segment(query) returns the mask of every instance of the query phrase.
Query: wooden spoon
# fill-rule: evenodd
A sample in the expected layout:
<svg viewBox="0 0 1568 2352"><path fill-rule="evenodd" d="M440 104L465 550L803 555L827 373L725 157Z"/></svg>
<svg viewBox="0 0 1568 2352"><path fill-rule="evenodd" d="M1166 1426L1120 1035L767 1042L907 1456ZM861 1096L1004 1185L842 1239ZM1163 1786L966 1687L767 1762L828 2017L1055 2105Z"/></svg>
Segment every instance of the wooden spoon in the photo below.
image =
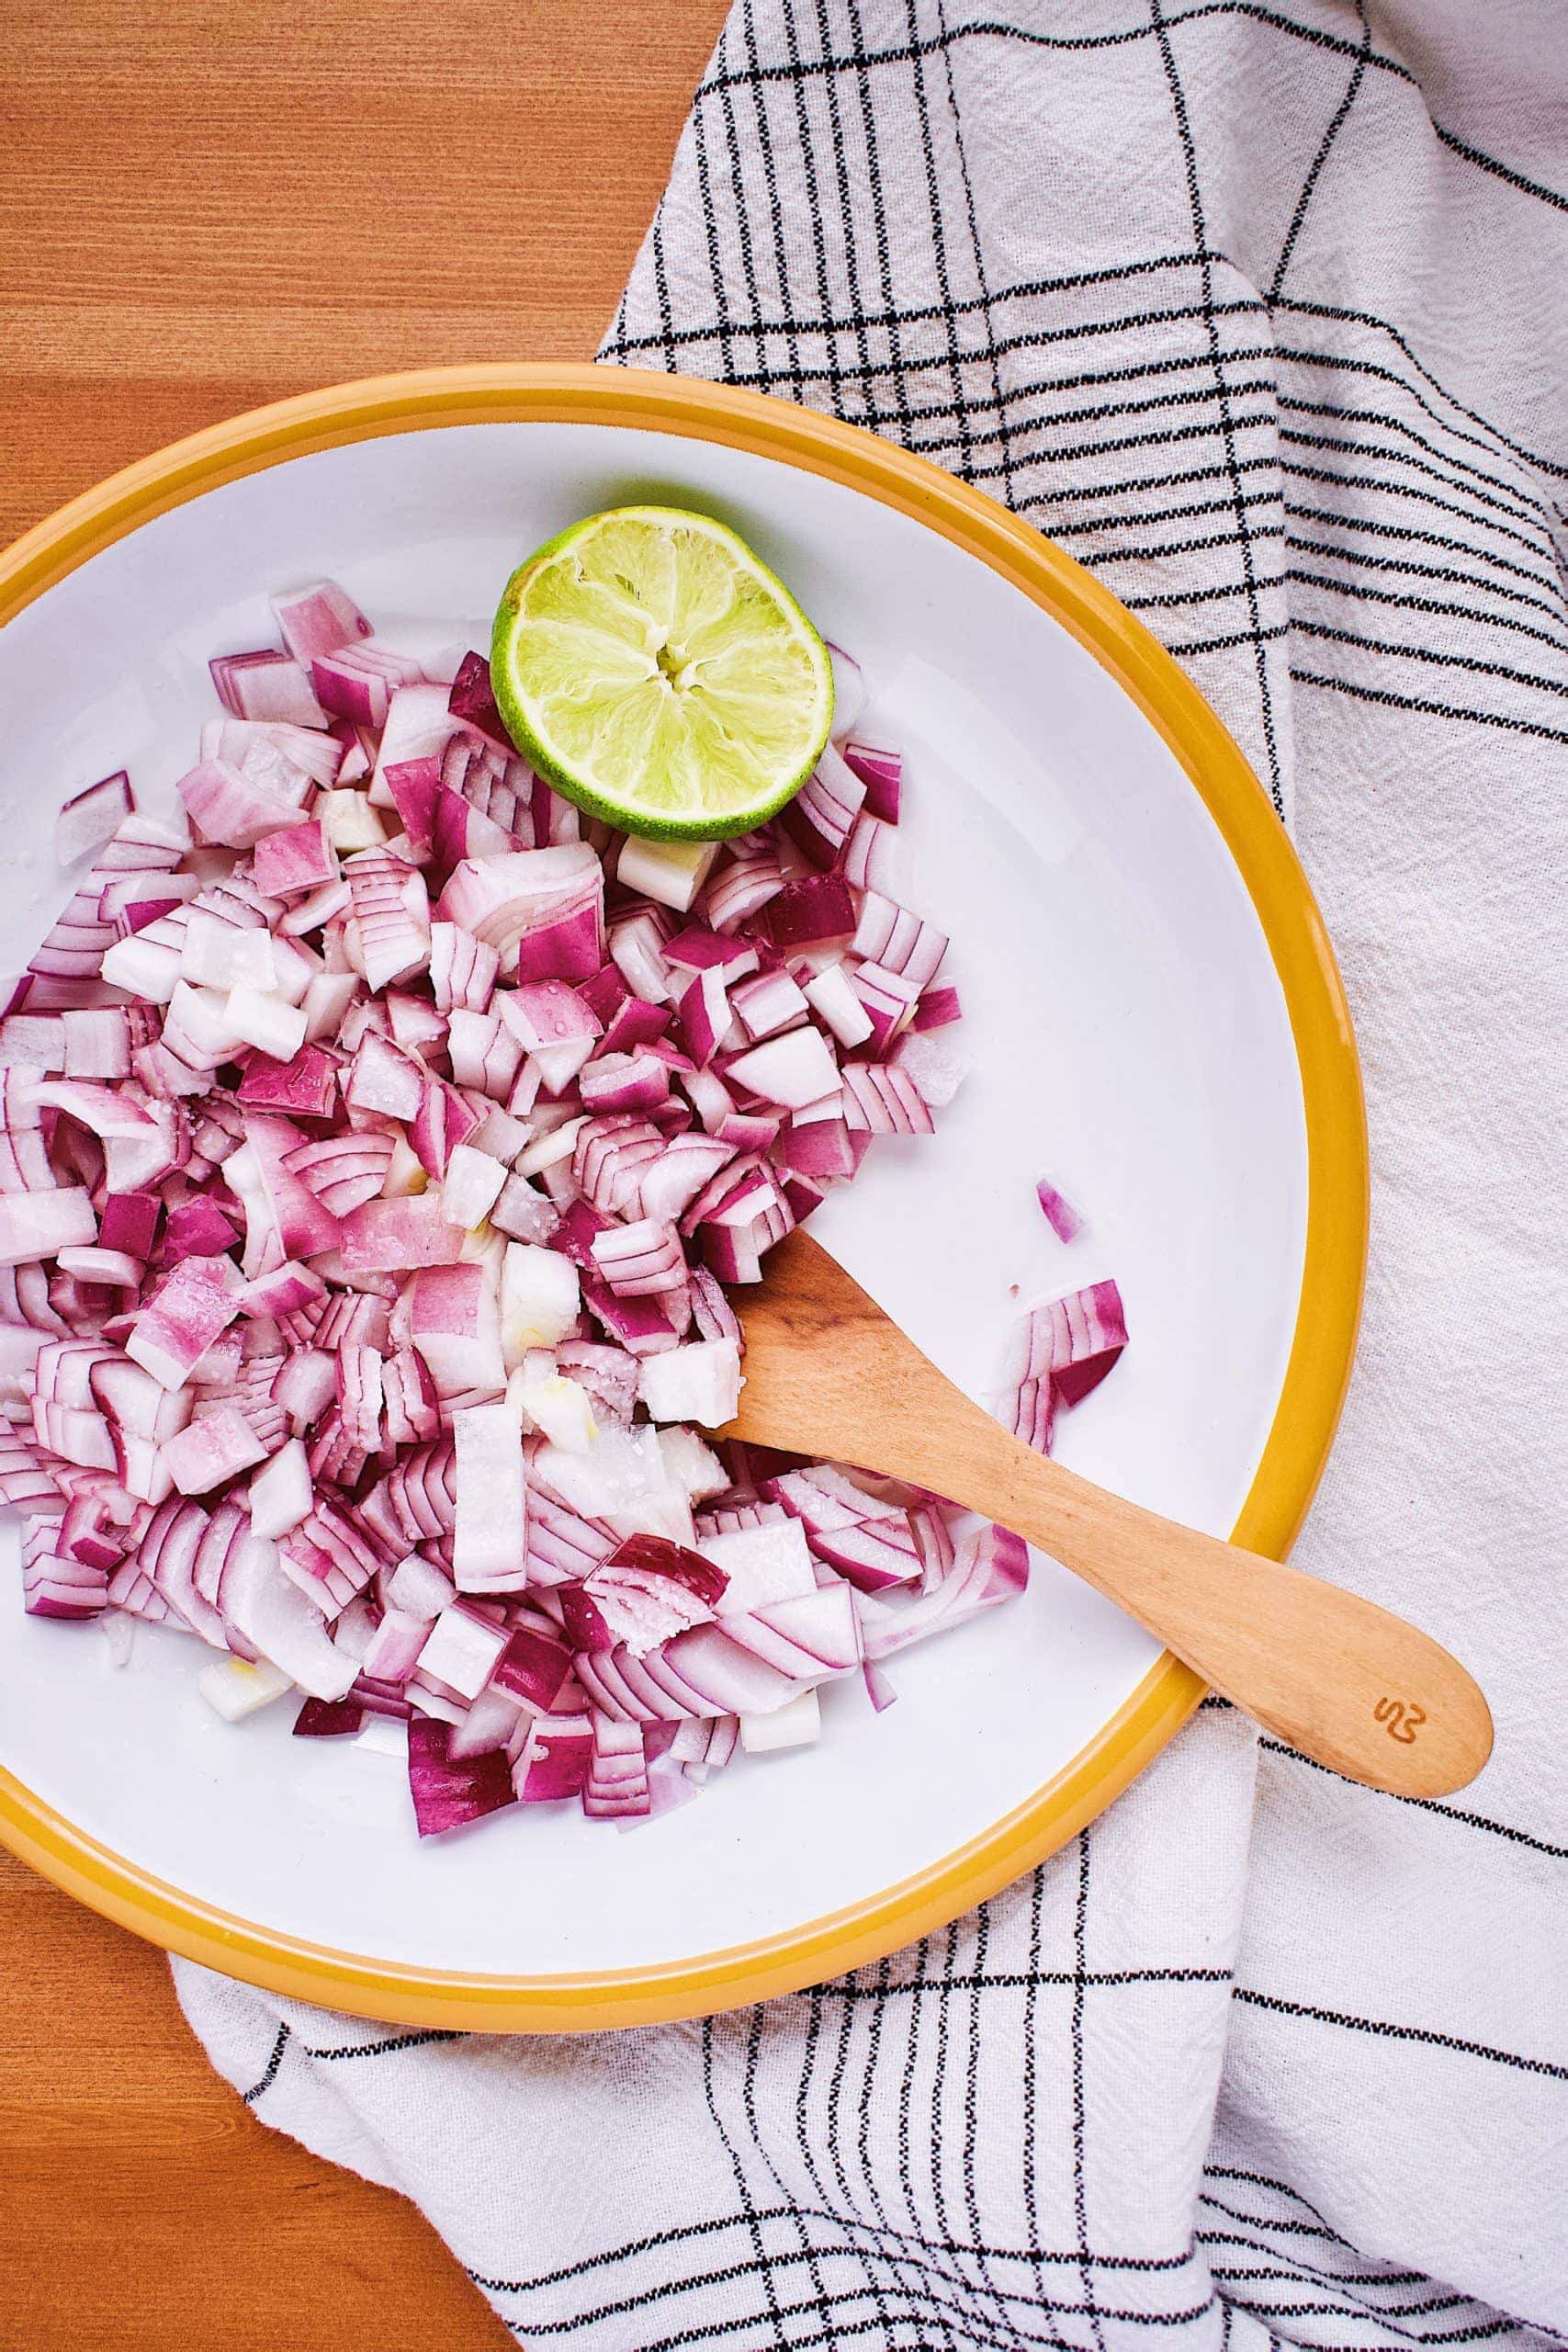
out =
<svg viewBox="0 0 1568 2352"><path fill-rule="evenodd" d="M1354 1781L1405 1797L1435 1797L1464 1786L1486 1763L1494 1731L1482 1690L1454 1657L1421 1631L1362 1597L1162 1518L1090 1484L1017 1441L942 1375L821 1247L798 1229L769 1255L766 1283L747 1296L745 1379L738 1418L725 1434L887 1475L927 1487L1004 1524L1074 1571L1145 1626L1213 1687L1297 1750Z"/></svg>

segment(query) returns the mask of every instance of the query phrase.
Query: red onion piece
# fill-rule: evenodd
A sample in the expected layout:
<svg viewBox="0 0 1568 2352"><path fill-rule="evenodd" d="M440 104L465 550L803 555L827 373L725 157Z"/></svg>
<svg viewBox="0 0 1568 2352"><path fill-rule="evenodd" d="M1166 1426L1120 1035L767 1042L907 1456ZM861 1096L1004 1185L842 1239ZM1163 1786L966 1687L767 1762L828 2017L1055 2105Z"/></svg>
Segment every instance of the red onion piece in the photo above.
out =
<svg viewBox="0 0 1568 2352"><path fill-rule="evenodd" d="M344 1735L374 1713L409 1722L411 1787L425 1834L511 1804L575 1798L592 1816L638 1821L679 1803L736 1750L786 1744L768 1716L852 1674L886 1704L874 1657L1016 1589L1022 1554L996 1531L967 1540L935 1498L697 1436L734 1414L743 1333L722 1283L758 1280L769 1248L855 1171L874 1133L926 1134L963 1069L940 1031L958 1017L941 933L900 903L893 870L899 755L857 741L832 750L777 822L709 852L675 889L654 854L579 818L507 744L482 655L428 665L380 639L340 587L319 581L274 599L284 647L216 657L220 700L179 789L197 840L135 814L124 777L107 778L62 811L62 853L92 859L0 1022L0 1499L30 1510L23 1596L35 1613L142 1615L287 1675L303 1691L299 1736ZM1055 1412L1102 1379L1126 1338L1113 1284L1036 1310L1015 1370L1014 1424L1043 1444ZM857 670L836 651L840 742L864 697ZM761 1542L769 1562L714 1551Z"/></svg>
<svg viewBox="0 0 1568 2352"><path fill-rule="evenodd" d="M254 864L257 887L267 895L279 899L300 898L335 883L339 872L336 855L328 844L322 821L319 819L292 824L265 835L256 844Z"/></svg>
<svg viewBox="0 0 1568 2352"><path fill-rule="evenodd" d="M869 816L895 825L899 820L902 782L902 756L897 751L878 748L857 741L847 741L841 745L843 762L865 786L864 808Z"/></svg>
<svg viewBox="0 0 1568 2352"><path fill-rule="evenodd" d="M308 1697L300 1706L292 1728L295 1737L328 1738L353 1736L362 1729L366 1716L366 1708L353 1699L332 1702Z"/></svg>
<svg viewBox="0 0 1568 2352"><path fill-rule="evenodd" d="M299 663L306 666L317 656L327 654L371 635L371 623L344 590L332 581L322 580L304 588L272 596L271 602L288 653Z"/></svg>
<svg viewBox="0 0 1568 2352"><path fill-rule="evenodd" d="M451 1726L415 1715L409 1726L409 1786L420 1837L446 1833L516 1802L510 1770L504 1756L494 1751L459 1760L451 1758Z"/></svg>
<svg viewBox="0 0 1568 2352"><path fill-rule="evenodd" d="M949 1025L963 1017L957 989L948 987L928 989L922 995L910 1023L913 1030L923 1032Z"/></svg>
<svg viewBox="0 0 1568 2352"><path fill-rule="evenodd" d="M788 884L768 902L758 924L764 935L782 950L821 947L852 939L858 919L856 907L848 881L840 874L828 874Z"/></svg>
<svg viewBox="0 0 1568 2352"><path fill-rule="evenodd" d="M513 1770L513 1785L517 1798L524 1803L554 1802L582 1795L587 1784L593 1749L592 1723L586 1713L546 1716L535 1722Z"/></svg>
<svg viewBox="0 0 1568 2352"><path fill-rule="evenodd" d="M267 833L294 827L299 821L299 800L255 786L243 772L220 759L205 760L178 781L176 788L195 825L205 841L239 849L251 848Z"/></svg>
<svg viewBox="0 0 1568 2352"><path fill-rule="evenodd" d="M448 696L448 707L454 717L480 730L506 751L512 748L492 694L489 664L484 656L477 651L466 651L453 679Z"/></svg>
<svg viewBox="0 0 1568 2352"><path fill-rule="evenodd" d="M1072 1242L1083 1229L1083 1219L1072 1204L1046 1180L1043 1178L1036 1182L1036 1193L1042 1212L1058 1238L1065 1243Z"/></svg>
<svg viewBox="0 0 1568 2352"><path fill-rule="evenodd" d="M866 795L866 783L829 744L825 746L814 774L781 813L780 821L785 832L810 863L824 871L830 871L837 864Z"/></svg>
<svg viewBox="0 0 1568 2352"><path fill-rule="evenodd" d="M128 774L122 770L82 790L62 805L55 824L55 848L58 863L69 865L97 850L112 839L124 819L134 812L136 804Z"/></svg>
<svg viewBox="0 0 1568 2352"><path fill-rule="evenodd" d="M134 1259L151 1259L157 1236L157 1222L163 1215L163 1204L155 1193L113 1193L104 1204L104 1213L98 1218L98 1241L107 1249L123 1249Z"/></svg>
<svg viewBox="0 0 1568 2352"><path fill-rule="evenodd" d="M853 827L842 854L840 870L844 881L857 889L897 895L899 876L899 861L896 836L893 828L863 810Z"/></svg>

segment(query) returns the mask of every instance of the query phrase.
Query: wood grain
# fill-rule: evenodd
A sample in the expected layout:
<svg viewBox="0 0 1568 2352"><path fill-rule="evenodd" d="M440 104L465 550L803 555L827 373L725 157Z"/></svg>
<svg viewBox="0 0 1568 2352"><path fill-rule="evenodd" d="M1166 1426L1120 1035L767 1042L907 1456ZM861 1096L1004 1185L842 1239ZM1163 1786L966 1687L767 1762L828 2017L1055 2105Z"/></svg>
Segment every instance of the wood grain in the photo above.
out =
<svg viewBox="0 0 1568 2352"><path fill-rule="evenodd" d="M296 390L386 369L471 360L591 356L660 191L691 90L717 34L723 0L6 0L0 110L0 544L118 466L199 426ZM163 1956L84 1911L0 1854L0 2352L85 2345L99 2352L384 2352L389 2343L491 2351L513 2341L411 2206L314 2160L260 2125L209 2070L176 2009Z"/></svg>
<svg viewBox="0 0 1568 2352"><path fill-rule="evenodd" d="M276 396L388 369L458 361L590 356L601 337L661 187L687 103L724 15L722 0L274 0L265 8L225 0L7 0L0 84L0 349L5 355L0 402L0 538L6 539L79 490L171 438Z"/></svg>

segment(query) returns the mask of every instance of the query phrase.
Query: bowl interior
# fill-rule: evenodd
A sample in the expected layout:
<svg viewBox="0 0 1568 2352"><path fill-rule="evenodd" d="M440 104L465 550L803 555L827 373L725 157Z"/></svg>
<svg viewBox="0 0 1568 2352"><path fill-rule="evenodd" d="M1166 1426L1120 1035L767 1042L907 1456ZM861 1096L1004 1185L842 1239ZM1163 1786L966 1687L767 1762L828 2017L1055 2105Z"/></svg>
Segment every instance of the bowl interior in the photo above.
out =
<svg viewBox="0 0 1568 2352"><path fill-rule="evenodd" d="M879 1144L859 1185L822 1213L821 1236L942 1367L976 1396L987 1390L1018 1304L1113 1272L1122 1285L1134 1341L1112 1380L1061 1425L1061 1458L1137 1499L1217 1532L1232 1526L1269 1435L1299 1308L1308 1186L1301 1080L1282 992L1252 900L1206 809L1172 754L1116 684L1063 628L971 555L859 492L745 451L621 426L513 422L414 431L293 459L211 492L141 527L39 598L0 635L0 951L19 969L66 891L51 848L53 811L70 791L124 763L146 808L166 806L211 705L207 657L274 639L265 590L328 573L343 581L393 642L485 645L494 598L519 555L582 513L637 497L695 504L734 523L865 669L873 699L860 731L907 752L908 898L951 933L972 1073L933 1144ZM11 1525L0 1592L0 1763L94 1838L188 1894L276 1932L384 1961L472 1974L639 1970L787 1931L931 1867L1061 1771L1134 1690L1157 1654L1142 1631L1048 1562L1021 1602L894 1662L898 1703L880 1717L849 1687L829 1692L818 1748L736 1763L694 1805L619 1836L563 1808L533 1809L421 1848L398 1761L355 1743L292 1741L288 1703L231 1730L194 1692L205 1652L185 1638L139 1628L133 1668L116 1672L96 1632L23 1617ZM1069 1249L1055 1240L1033 1199L1043 1174L1088 1213L1088 1231Z"/></svg>

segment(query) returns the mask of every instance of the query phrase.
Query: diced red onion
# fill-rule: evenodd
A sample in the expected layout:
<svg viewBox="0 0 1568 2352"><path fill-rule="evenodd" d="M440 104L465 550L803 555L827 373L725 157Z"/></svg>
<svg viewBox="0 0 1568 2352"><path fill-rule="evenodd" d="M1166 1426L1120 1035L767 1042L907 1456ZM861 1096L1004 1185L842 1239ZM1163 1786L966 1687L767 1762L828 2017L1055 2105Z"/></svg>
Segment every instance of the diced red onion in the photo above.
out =
<svg viewBox="0 0 1568 2352"><path fill-rule="evenodd" d="M755 1043L798 1025L809 1019L811 1006L796 983L784 970L754 976L733 987L729 1001L748 1039Z"/></svg>
<svg viewBox="0 0 1568 2352"><path fill-rule="evenodd" d="M262 1054L251 1061L241 1085L239 1099L244 1106L278 1111L291 1117L327 1120L333 1115L338 1097L338 1065L331 1056L314 1046L304 1044L288 1060L280 1062Z"/></svg>
<svg viewBox="0 0 1568 2352"><path fill-rule="evenodd" d="M112 839L124 819L135 810L136 803L128 775L123 770L85 788L62 804L56 820L55 844L57 862L66 866L101 848Z"/></svg>
<svg viewBox="0 0 1568 2352"><path fill-rule="evenodd" d="M789 837L813 865L828 872L837 864L866 795L866 784L830 744L825 746L813 775L783 810L780 821Z"/></svg>
<svg viewBox="0 0 1568 2352"><path fill-rule="evenodd" d="M930 1134L935 1125L929 1109L912 1076L897 1064L848 1064L841 1070L844 1123L851 1134Z"/></svg>
<svg viewBox="0 0 1568 2352"><path fill-rule="evenodd" d="M864 808L870 816L897 826L900 814L902 775L902 756L897 751L879 748L856 741L845 741L841 747L844 763L865 786Z"/></svg>
<svg viewBox="0 0 1568 2352"><path fill-rule="evenodd" d="M948 946L947 937L930 924L874 889L866 890L852 945L856 956L908 980L918 993L930 985L940 967Z"/></svg>
<svg viewBox="0 0 1568 2352"><path fill-rule="evenodd" d="M286 653L270 648L214 658L209 665L215 688L222 704L237 719L273 722L316 728L325 724L325 714L312 689L311 677L299 662Z"/></svg>
<svg viewBox="0 0 1568 2352"><path fill-rule="evenodd" d="M525 1746L513 1768L513 1787L522 1803L553 1802L582 1795L587 1786L593 1748L592 1722L586 1713L543 1716L532 1724Z"/></svg>
<svg viewBox="0 0 1568 2352"><path fill-rule="evenodd" d="M0 1200L0 1265L10 1266L51 1256L61 1249L91 1245L97 1239L97 1222L88 1193L78 1188L63 1188L12 1194Z"/></svg>
<svg viewBox="0 0 1568 2352"><path fill-rule="evenodd" d="M807 1027L790 1031L735 1057L728 1066L727 1075L755 1095L790 1109L815 1102L832 1091L840 1080L833 1049L815 1028Z"/></svg>
<svg viewBox="0 0 1568 2352"><path fill-rule="evenodd" d="M429 970L437 1010L447 1014L459 1008L482 1014L489 1008L499 969L497 952L457 925L440 921L431 925Z"/></svg>
<svg viewBox="0 0 1568 2352"><path fill-rule="evenodd" d="M442 1609L422 1646L417 1672L422 1682L434 1681L455 1695L471 1703L489 1682L508 1643L507 1630L459 1600Z"/></svg>
<svg viewBox="0 0 1568 2352"><path fill-rule="evenodd" d="M756 838L742 850L729 843L729 859L716 869L701 895L700 904L708 922L719 933L735 932L742 922L759 915L784 888L785 877L783 865L771 844Z"/></svg>
<svg viewBox="0 0 1568 2352"><path fill-rule="evenodd" d="M602 1033L600 1022L578 992L559 980L525 981L498 1000L502 1020L524 1050L536 1060L551 1092L559 1094L582 1068Z"/></svg>
<svg viewBox="0 0 1568 2352"><path fill-rule="evenodd" d="M265 1459L265 1449L257 1442L245 1419L232 1407L223 1406L191 1421L182 1432L164 1443L164 1460L175 1485L183 1494L206 1494Z"/></svg>
<svg viewBox="0 0 1568 2352"><path fill-rule="evenodd" d="M779 949L790 951L849 942L852 938L858 919L854 898L842 874L826 874L790 883L771 899L759 920L759 929Z"/></svg>
<svg viewBox="0 0 1568 2352"><path fill-rule="evenodd" d="M134 814L124 777L105 779L62 811L61 854L93 860L0 1021L0 1499L36 1513L24 1547L24 1602L35 1614L136 1616L189 1632L304 1692L298 1734L329 1738L376 1716L408 1721L411 1786L426 1833L510 1804L574 1798L592 1815L635 1822L668 1810L733 1754L797 1742L821 1680L854 1674L886 1705L876 1657L1016 1589L1024 1555L997 1530L963 1539L936 1498L696 1435L734 1416L743 1334L721 1283L759 1280L767 1250L856 1170L874 1133L926 1133L962 1067L939 1031L958 1017L941 933L899 904L893 870L900 759L851 737L775 821L744 841L668 851L581 822L507 744L482 655L427 664L381 641L343 590L321 581L274 600L285 649L217 657L212 672L228 713L201 728L198 762L178 786L197 840ZM1035 1310L1014 1372L1012 1425L1044 1444L1054 1412L1103 1378L1126 1337L1113 1284ZM835 650L840 743L864 699L855 665Z"/></svg>
<svg viewBox="0 0 1568 2352"><path fill-rule="evenodd" d="M723 1571L700 1555L665 1538L643 1534L625 1539L607 1560L591 1569L581 1584L563 1588L561 1596L566 1629L575 1651L599 1652L623 1645L636 1658L692 1625L710 1620L728 1581Z"/></svg>
<svg viewBox="0 0 1568 2352"><path fill-rule="evenodd" d="M319 1607L284 1573L276 1545L252 1536L240 1543L223 1568L219 1602L221 1616L249 1645L253 1654L269 1659L310 1694L328 1702L344 1698L355 1677L355 1662L335 1647L329 1635Z"/></svg>
<svg viewBox="0 0 1568 2352"><path fill-rule="evenodd" d="M909 1515L896 1507L878 1503L853 1487L841 1474L818 1470L788 1474L769 1483L767 1493L803 1522L812 1553L861 1590L870 1591L910 1582L921 1573L922 1559Z"/></svg>
<svg viewBox="0 0 1568 2352"><path fill-rule="evenodd" d="M1010 1387L1048 1380L1057 1399L1068 1407L1081 1402L1109 1374L1128 1341L1125 1318L1118 1285L1112 1281L1102 1281L1031 1309L1015 1328L1006 1374Z"/></svg>
<svg viewBox="0 0 1568 2352"><path fill-rule="evenodd" d="M526 1495L518 1419L510 1405L497 1404L468 1408L456 1416L456 1521L454 1564L459 1590L482 1592L517 1589L526 1578Z"/></svg>
<svg viewBox="0 0 1568 2352"><path fill-rule="evenodd" d="M254 785L243 772L220 759L205 760L181 778L175 787L195 826L206 841L238 849L251 848L267 833L290 828L299 822L299 800L281 797Z"/></svg>
<svg viewBox="0 0 1568 2352"><path fill-rule="evenodd" d="M381 1562L373 1544L345 1510L337 1509L318 1496L307 1519L284 1536L276 1550L279 1569L326 1619L334 1619L374 1577ZM341 1695L320 1690L316 1696Z"/></svg>
<svg viewBox="0 0 1568 2352"><path fill-rule="evenodd" d="M1083 1219L1072 1204L1043 1177L1036 1182L1036 1194L1043 1213L1057 1238L1065 1243L1072 1242L1083 1229Z"/></svg>
<svg viewBox="0 0 1568 2352"><path fill-rule="evenodd" d="M483 655L476 651L465 652L451 684L447 706L454 717L481 730L503 749L510 750L510 742L493 696L488 662Z"/></svg>
<svg viewBox="0 0 1568 2352"><path fill-rule="evenodd" d="M328 843L320 818L288 826L265 835L257 842L254 859L257 885L266 895L279 899L299 899L335 883L339 872L336 855Z"/></svg>
<svg viewBox="0 0 1568 2352"><path fill-rule="evenodd" d="M728 982L742 978L757 969L758 958L754 945L702 925L693 925L665 943L662 953L665 963L677 968L695 972L715 967L724 969Z"/></svg>
<svg viewBox="0 0 1568 2352"><path fill-rule="evenodd" d="M333 581L322 580L304 588L272 596L271 602L286 649L294 661L303 665L371 635L371 624L346 593Z"/></svg>
<svg viewBox="0 0 1568 2352"><path fill-rule="evenodd" d="M359 937L361 965L368 986L378 993L425 969L429 960L431 926L425 885L419 871L386 851L362 851L346 859L344 868Z"/></svg>
<svg viewBox="0 0 1568 2352"><path fill-rule="evenodd" d="M611 956L633 995L656 1005L667 1002L672 992L670 972L660 951L671 926L662 909L647 908L611 925L609 938Z"/></svg>
<svg viewBox="0 0 1568 2352"><path fill-rule="evenodd" d="M700 969L678 998L680 1033L692 1057L702 1067L710 1062L730 1030L731 1018L723 967L710 966Z"/></svg>
<svg viewBox="0 0 1568 2352"><path fill-rule="evenodd" d="M928 1109L945 1109L954 1098L967 1072L967 1059L953 1043L938 1035L919 1031L902 1035L893 1050L892 1063L910 1080Z"/></svg>
<svg viewBox="0 0 1568 2352"><path fill-rule="evenodd" d="M416 1715L409 1724L409 1783L419 1836L440 1835L515 1803L510 1767L503 1753L493 1751L457 1760L451 1757L452 1730L447 1724Z"/></svg>
<svg viewBox="0 0 1568 2352"><path fill-rule="evenodd" d="M854 826L843 851L840 871L845 882L856 889L897 896L899 879L899 859L896 831L891 826L863 810Z"/></svg>
<svg viewBox="0 0 1568 2352"><path fill-rule="evenodd" d="M406 657L391 654L369 637L312 656L309 671L315 694L322 708L356 725L380 729L386 727L392 694L399 684L417 683L423 675L420 664Z"/></svg>
<svg viewBox="0 0 1568 2352"><path fill-rule="evenodd" d="M916 985L897 974L869 962L857 965L850 974L850 985L870 1024L870 1045L877 1055L886 1055L897 1033L909 1017L919 998Z"/></svg>
<svg viewBox="0 0 1568 2352"><path fill-rule="evenodd" d="M609 1226L593 1238L590 1250L595 1268L619 1298L650 1296L682 1288L686 1279L685 1258L674 1226L646 1218L630 1224Z"/></svg>
<svg viewBox="0 0 1568 2352"><path fill-rule="evenodd" d="M436 915L465 927L475 938L495 948L504 969L525 938L571 922L585 926L594 952L585 969L562 973L563 978L588 978L601 967L599 929L603 899L603 867L588 844L570 843L555 847L463 861L455 867L436 904Z"/></svg>
<svg viewBox="0 0 1568 2352"><path fill-rule="evenodd" d="M947 1629L1021 1593L1028 1582L1029 1557L1026 1546L1013 1532L987 1523L960 1542L952 1569L925 1593L904 1603L863 1600L859 1605L866 1657L875 1662L941 1629Z"/></svg>
<svg viewBox="0 0 1568 2352"><path fill-rule="evenodd" d="M303 797L299 775L323 788L355 780L346 769L345 746L330 732L283 721L227 718L208 721L199 732L199 757L225 761L265 788L272 779L287 780L276 797L294 800Z"/></svg>
<svg viewBox="0 0 1568 2352"><path fill-rule="evenodd" d="M668 1100L670 1086L669 1068L658 1057L646 1053L599 1056L581 1072L579 1083L583 1105L592 1112L651 1111Z"/></svg>
<svg viewBox="0 0 1568 2352"><path fill-rule="evenodd" d="M462 1251L463 1233L446 1219L438 1192L408 1198L369 1201L345 1216L340 1227L344 1266L354 1272L402 1272L417 1268L457 1264Z"/></svg>
<svg viewBox="0 0 1568 2352"><path fill-rule="evenodd" d="M865 706L867 691L863 672L856 658L832 640L825 640L831 665L834 687L833 738L838 741L855 726Z"/></svg>
<svg viewBox="0 0 1568 2352"><path fill-rule="evenodd" d="M22 1561L23 1606L28 1615L70 1621L89 1619L100 1615L108 1603L109 1578L107 1570L73 1557L62 1557L51 1547L57 1521L37 1521L24 1544Z"/></svg>
<svg viewBox="0 0 1568 2352"><path fill-rule="evenodd" d="M957 989L946 986L926 989L922 996L909 1024L918 1033L932 1030L953 1023L963 1016Z"/></svg>

